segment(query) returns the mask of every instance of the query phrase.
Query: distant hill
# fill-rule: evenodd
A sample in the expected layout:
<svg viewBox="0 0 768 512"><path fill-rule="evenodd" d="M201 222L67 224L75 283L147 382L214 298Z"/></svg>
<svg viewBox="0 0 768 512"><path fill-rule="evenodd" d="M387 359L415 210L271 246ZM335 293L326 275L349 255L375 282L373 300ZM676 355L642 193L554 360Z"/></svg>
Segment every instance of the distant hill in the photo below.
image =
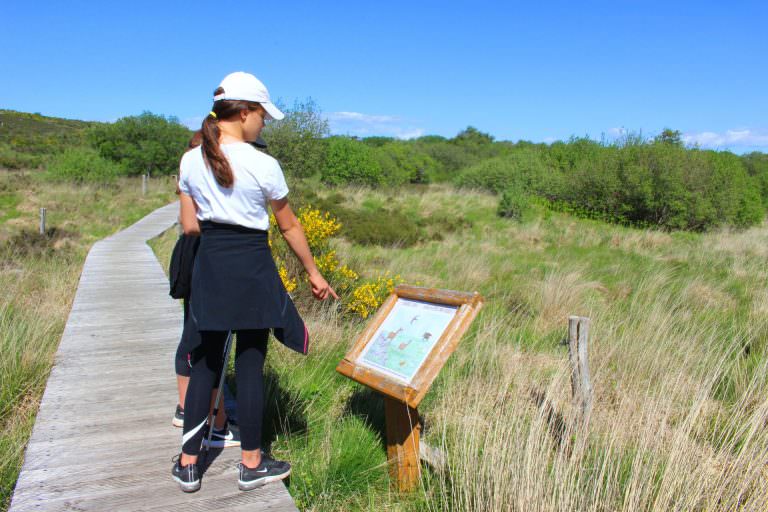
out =
<svg viewBox="0 0 768 512"><path fill-rule="evenodd" d="M12 169L29 168L38 168L53 154L60 152L65 148L84 144L85 131L90 127L101 123L76 120L45 116L38 113L29 113L0 109L0 168Z"/></svg>

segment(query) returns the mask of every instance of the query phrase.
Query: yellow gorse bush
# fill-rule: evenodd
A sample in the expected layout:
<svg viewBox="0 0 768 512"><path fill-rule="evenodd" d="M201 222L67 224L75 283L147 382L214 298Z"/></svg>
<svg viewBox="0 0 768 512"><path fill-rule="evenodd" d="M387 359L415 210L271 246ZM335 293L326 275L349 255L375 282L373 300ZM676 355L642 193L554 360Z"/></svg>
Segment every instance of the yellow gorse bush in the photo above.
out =
<svg viewBox="0 0 768 512"><path fill-rule="evenodd" d="M323 212L310 206L299 208L297 217L303 228L316 265L320 271L339 295L345 310L364 319L377 310L396 285L401 282L400 276L391 277L388 273L370 280L363 280L358 272L341 263L335 250L330 248L329 239L340 232L342 224L328 212ZM286 289L290 293L297 289L299 276L303 274L301 267L289 253L289 249L279 236L279 229L274 215L270 215L270 229L269 246L273 253L280 277Z"/></svg>
<svg viewBox="0 0 768 512"><path fill-rule="evenodd" d="M325 245L327 240L338 233L343 225L338 220L331 216L329 212L323 212L310 206L306 206L299 209L298 215L298 219L304 229L306 237L310 247L313 251L320 248Z"/></svg>
<svg viewBox="0 0 768 512"><path fill-rule="evenodd" d="M360 317L365 318L378 309L386 298L392 293L396 284L401 281L400 276L390 277L388 273L372 281L364 283L356 288L352 292L352 298L347 305L347 310L358 314Z"/></svg>
<svg viewBox="0 0 768 512"><path fill-rule="evenodd" d="M336 255L336 250L331 250L326 253L314 256L314 260L320 272L324 274L334 272L336 271L339 265L339 261Z"/></svg>

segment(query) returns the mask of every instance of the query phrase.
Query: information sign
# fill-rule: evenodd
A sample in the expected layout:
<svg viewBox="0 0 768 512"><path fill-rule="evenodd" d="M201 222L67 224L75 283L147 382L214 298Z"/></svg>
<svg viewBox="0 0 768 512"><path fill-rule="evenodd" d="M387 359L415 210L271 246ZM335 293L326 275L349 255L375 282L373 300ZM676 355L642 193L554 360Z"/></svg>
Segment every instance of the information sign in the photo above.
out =
<svg viewBox="0 0 768 512"><path fill-rule="evenodd" d="M401 492L415 489L420 477L419 452L420 422L417 407L433 381L482 306L482 298L479 294L406 286L398 286L377 312L351 349L337 367L337 371L384 394L384 401L387 437L387 451L392 481Z"/></svg>

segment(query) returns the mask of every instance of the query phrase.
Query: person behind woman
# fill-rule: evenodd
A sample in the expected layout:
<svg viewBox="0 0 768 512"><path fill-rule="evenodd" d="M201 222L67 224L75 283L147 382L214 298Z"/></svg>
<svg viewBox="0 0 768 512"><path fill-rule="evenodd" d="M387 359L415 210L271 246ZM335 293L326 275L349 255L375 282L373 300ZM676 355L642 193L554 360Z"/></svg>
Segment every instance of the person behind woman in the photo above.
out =
<svg viewBox="0 0 768 512"><path fill-rule="evenodd" d="M246 143L257 138L267 119L283 119L283 113L271 102L266 87L253 75L241 71L226 76L214 93L213 108L202 124L202 145L185 153L180 163L181 221L185 234L201 233L201 240L193 270L191 314L201 334L201 343L191 354L191 376L185 399L182 451L172 470L173 477L185 492L199 490L200 480L197 461L209 409L211 392L217 374L221 371L223 349L228 330L236 333L235 367L238 418L242 453L238 484L243 491L289 476L290 464L272 459L260 451L263 407L263 367L270 327L275 336L288 346L306 355L308 348L308 333L280 279L268 245L269 206L275 216L282 235L306 270L313 295L320 300L338 296L317 269L302 228L288 204L288 190L279 162Z"/></svg>

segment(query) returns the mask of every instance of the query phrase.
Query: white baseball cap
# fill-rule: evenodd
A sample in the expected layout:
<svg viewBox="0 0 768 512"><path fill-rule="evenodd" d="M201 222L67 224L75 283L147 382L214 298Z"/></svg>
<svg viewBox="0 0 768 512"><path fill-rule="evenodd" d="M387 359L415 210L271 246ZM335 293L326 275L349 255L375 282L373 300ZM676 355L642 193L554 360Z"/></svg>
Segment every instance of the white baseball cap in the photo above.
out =
<svg viewBox="0 0 768 512"><path fill-rule="evenodd" d="M284 118L284 114L271 102L268 90L264 84L253 75L249 73L239 71L228 74L222 81L219 86L224 92L214 96L213 101L224 100L241 100L261 103L266 111L270 119L280 120Z"/></svg>

